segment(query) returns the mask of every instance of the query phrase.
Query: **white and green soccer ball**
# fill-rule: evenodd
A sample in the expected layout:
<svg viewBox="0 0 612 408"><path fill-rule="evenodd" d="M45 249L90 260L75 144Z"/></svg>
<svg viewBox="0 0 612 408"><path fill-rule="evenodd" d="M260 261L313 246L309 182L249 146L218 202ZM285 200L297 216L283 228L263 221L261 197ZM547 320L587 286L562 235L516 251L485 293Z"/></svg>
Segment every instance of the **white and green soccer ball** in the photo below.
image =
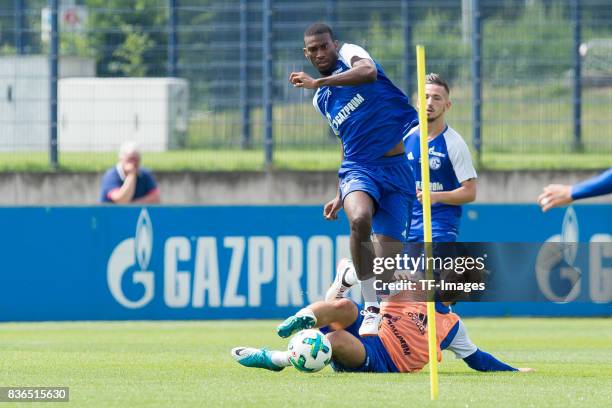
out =
<svg viewBox="0 0 612 408"><path fill-rule="evenodd" d="M332 352L331 344L328 339L319 330L311 329L307 329L299 332L292 337L288 345L289 359L290 363L299 371L309 373L318 372L331 362Z"/></svg>

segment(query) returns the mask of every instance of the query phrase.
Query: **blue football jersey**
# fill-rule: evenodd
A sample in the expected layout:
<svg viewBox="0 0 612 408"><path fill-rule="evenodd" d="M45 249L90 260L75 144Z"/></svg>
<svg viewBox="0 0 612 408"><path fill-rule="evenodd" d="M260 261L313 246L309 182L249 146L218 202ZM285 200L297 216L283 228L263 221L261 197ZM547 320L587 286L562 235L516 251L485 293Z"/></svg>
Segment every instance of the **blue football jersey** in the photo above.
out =
<svg viewBox="0 0 612 408"><path fill-rule="evenodd" d="M599 175L590 179L584 181L573 186L571 192L572 199L575 200L598 196L612 193L612 167L606 171Z"/></svg>
<svg viewBox="0 0 612 408"><path fill-rule="evenodd" d="M447 126L442 133L429 142L430 191L434 192L455 190L460 187L462 182L477 177L468 147L460 135L453 129ZM460 206L441 203L434 203L432 207L432 235L457 235L462 211ZM404 139L406 153L414 174L417 189L422 190L422 182L420 158L420 128L416 126ZM413 209L410 233L411 237L423 237L423 212L422 205L415 199Z"/></svg>
<svg viewBox="0 0 612 408"><path fill-rule="evenodd" d="M368 162L381 157L401 141L411 128L418 124L418 114L409 103L407 96L389 80L379 64L375 63L377 70L377 78L376 82L353 86L324 86L318 89L313 98L313 105L328 121L332 129L342 142L346 161L361 162ZM352 44L344 44L339 51L339 57L333 74L344 72L351 68L351 59L355 56L372 59L364 49Z"/></svg>

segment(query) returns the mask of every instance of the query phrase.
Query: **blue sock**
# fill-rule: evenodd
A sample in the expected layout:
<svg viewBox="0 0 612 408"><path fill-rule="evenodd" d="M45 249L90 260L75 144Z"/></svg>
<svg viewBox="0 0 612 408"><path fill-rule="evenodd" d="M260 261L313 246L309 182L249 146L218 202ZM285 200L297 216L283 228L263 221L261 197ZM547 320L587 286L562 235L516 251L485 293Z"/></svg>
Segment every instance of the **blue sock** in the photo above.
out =
<svg viewBox="0 0 612 408"><path fill-rule="evenodd" d="M477 351L467 357L463 359L469 367L475 370L484 372L491 371L517 371L519 370L506 364L498 360L490 354L477 349Z"/></svg>

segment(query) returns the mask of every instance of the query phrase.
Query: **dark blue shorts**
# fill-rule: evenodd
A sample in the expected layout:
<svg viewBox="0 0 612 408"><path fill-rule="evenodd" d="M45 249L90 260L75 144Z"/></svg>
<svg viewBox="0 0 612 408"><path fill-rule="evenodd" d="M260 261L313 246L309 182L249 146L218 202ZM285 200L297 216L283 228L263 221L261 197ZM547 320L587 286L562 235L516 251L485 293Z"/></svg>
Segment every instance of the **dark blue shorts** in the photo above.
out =
<svg viewBox="0 0 612 408"><path fill-rule="evenodd" d="M376 209L372 222L372 233L384 235L402 242L406 241L411 221L412 205L415 198L415 182L409 163L405 154L395 156L384 157L366 164L347 161L343 162L339 171L341 197L343 201L347 195L355 191L362 191L371 196L375 203Z"/></svg>
<svg viewBox="0 0 612 408"><path fill-rule="evenodd" d="M451 230L446 232L432 232L432 242L448 242L446 243L456 242L457 238L457 234ZM424 240L423 233L417 234L412 234L412 230L408 238L407 242L423 242Z"/></svg>
<svg viewBox="0 0 612 408"><path fill-rule="evenodd" d="M331 365L335 372L363 372L386 373L397 373L399 371L391 359L379 337L375 336L362 337L357 334L363 320L361 313L362 307L358 304L354 302L358 309L357 319L348 327L344 329L359 340L364 345L366 358L362 366L355 368L351 368L345 367L332 359ZM326 334L330 332L329 327L323 327L318 330Z"/></svg>

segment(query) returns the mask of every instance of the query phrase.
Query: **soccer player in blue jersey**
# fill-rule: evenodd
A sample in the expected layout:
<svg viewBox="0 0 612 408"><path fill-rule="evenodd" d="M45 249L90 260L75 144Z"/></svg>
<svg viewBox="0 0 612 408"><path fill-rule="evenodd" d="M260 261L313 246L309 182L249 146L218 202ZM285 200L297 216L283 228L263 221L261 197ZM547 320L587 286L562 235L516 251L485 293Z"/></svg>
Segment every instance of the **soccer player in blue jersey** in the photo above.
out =
<svg viewBox="0 0 612 408"><path fill-rule="evenodd" d="M350 250L356 269L356 277L343 274L341 269L336 277L334 290L339 294L360 280L365 304L365 314L360 330L361 335L377 335L380 319L372 269L372 253L364 248L363 244L371 243L371 233L377 243L386 244L377 246L377 256L393 256L391 245L405 242L410 221L411 206L415 196L415 187L413 175L404 152L403 138L418 122L417 112L409 103L408 97L388 79L380 65L373 60L366 50L354 44L339 45L329 25L318 23L309 26L304 35L304 55L322 76L316 79L304 72L292 72L288 80L297 88L317 89L313 99L314 106L327 121L342 143L342 162L339 172L339 186L337 196L324 206L323 216L329 220L335 220L339 211L344 207L350 226Z"/></svg>
<svg viewBox="0 0 612 408"><path fill-rule="evenodd" d="M473 165L468 147L460 135L446 123L445 114L451 107L450 93L448 85L438 74L431 73L426 76L425 94L428 123L429 158L431 202L432 234L432 242L455 242L458 236L460 219L462 212L461 205L474 201L476 196L476 181L477 175ZM420 161L420 127L415 127L404 139L407 155L415 176L417 189L417 198L414 203L409 237L408 242L423 242L423 213L421 201L422 184Z"/></svg>
<svg viewBox="0 0 612 408"><path fill-rule="evenodd" d="M549 209L571 204L573 201L612 193L612 167L599 175L574 185L568 185L552 184L545 187L538 198L538 202L545 213Z"/></svg>

